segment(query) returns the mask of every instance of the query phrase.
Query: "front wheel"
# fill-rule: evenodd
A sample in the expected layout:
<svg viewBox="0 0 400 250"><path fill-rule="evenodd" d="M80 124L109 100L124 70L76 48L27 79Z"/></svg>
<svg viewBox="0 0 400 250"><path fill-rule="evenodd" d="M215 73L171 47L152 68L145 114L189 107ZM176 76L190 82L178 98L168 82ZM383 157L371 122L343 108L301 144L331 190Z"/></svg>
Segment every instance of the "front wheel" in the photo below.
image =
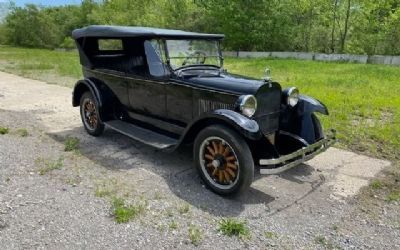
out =
<svg viewBox="0 0 400 250"><path fill-rule="evenodd" d="M96 101L92 94L89 92L85 92L82 96L80 102L80 112L82 121L85 129L89 134L94 136L98 136L102 134L104 130L104 124L102 123L100 119Z"/></svg>
<svg viewBox="0 0 400 250"><path fill-rule="evenodd" d="M251 152L245 140L235 131L225 126L219 125L215 125L203 129L198 135L194 144L194 159L196 167L200 175L206 186L216 193L222 195L230 195L242 193L248 189L254 178L254 164Z"/></svg>

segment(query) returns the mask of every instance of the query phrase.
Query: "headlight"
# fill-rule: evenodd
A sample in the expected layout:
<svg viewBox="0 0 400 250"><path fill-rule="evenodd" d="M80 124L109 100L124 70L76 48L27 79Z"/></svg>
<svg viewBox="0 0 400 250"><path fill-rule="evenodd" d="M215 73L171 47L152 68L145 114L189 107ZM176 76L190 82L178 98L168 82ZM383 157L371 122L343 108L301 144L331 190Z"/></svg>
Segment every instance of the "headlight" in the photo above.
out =
<svg viewBox="0 0 400 250"><path fill-rule="evenodd" d="M245 95L240 97L239 98L238 103L238 107L241 113L246 116L248 117L252 117L255 113L257 109L257 102L256 98L252 95Z"/></svg>
<svg viewBox="0 0 400 250"><path fill-rule="evenodd" d="M299 100L299 91L296 87L292 87L284 90L284 95L286 102L287 105L291 107L292 107L296 106Z"/></svg>

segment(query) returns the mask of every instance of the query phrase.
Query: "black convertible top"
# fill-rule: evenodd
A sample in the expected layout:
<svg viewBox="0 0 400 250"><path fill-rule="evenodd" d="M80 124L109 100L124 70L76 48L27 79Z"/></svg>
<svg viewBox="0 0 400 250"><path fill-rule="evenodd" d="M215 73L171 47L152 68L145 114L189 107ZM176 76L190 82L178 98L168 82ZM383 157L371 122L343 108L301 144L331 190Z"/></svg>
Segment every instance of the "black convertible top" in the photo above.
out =
<svg viewBox="0 0 400 250"><path fill-rule="evenodd" d="M223 39L225 35L221 34L208 34L202 33L190 32L179 30L162 29L158 28L144 27L122 26L93 25L83 28L74 30L72 34L73 39L77 39L87 37L115 38L120 37L145 37L156 38L154 37L185 39L183 38L206 39Z"/></svg>

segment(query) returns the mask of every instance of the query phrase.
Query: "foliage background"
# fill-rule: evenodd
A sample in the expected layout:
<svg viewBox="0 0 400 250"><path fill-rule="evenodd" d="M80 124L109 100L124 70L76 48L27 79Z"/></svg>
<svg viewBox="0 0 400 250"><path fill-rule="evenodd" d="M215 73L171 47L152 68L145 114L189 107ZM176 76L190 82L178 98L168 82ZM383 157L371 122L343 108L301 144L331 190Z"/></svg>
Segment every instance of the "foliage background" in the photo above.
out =
<svg viewBox="0 0 400 250"><path fill-rule="evenodd" d="M31 5L16 7L12 2L4 3L11 7L11 11L0 25L0 43L19 46L43 48L75 47L70 35L73 29L92 24L136 25L162 27L214 33L223 33L227 36L224 45L226 50L269 51L297 51L333 53L379 54L400 55L400 0L239 0L83 0L81 5L75 5L56 7L47 7Z"/></svg>

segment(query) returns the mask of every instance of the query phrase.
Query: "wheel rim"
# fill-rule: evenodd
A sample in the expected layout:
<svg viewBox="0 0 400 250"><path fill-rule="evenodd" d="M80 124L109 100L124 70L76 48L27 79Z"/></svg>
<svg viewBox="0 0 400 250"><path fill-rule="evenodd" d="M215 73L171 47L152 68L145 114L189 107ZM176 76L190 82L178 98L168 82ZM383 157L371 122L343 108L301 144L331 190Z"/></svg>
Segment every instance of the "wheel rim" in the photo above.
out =
<svg viewBox="0 0 400 250"><path fill-rule="evenodd" d="M96 110L96 106L94 102L92 100L88 99L86 99L83 104L83 119L86 126L88 128L91 130L95 130L97 126L98 122L98 118Z"/></svg>
<svg viewBox="0 0 400 250"><path fill-rule="evenodd" d="M199 157L202 172L209 182L215 186L221 189L229 189L233 187L237 182L239 178L240 171L239 162L236 154L234 150L230 144L223 139L218 137L210 137L205 139L200 146Z"/></svg>

